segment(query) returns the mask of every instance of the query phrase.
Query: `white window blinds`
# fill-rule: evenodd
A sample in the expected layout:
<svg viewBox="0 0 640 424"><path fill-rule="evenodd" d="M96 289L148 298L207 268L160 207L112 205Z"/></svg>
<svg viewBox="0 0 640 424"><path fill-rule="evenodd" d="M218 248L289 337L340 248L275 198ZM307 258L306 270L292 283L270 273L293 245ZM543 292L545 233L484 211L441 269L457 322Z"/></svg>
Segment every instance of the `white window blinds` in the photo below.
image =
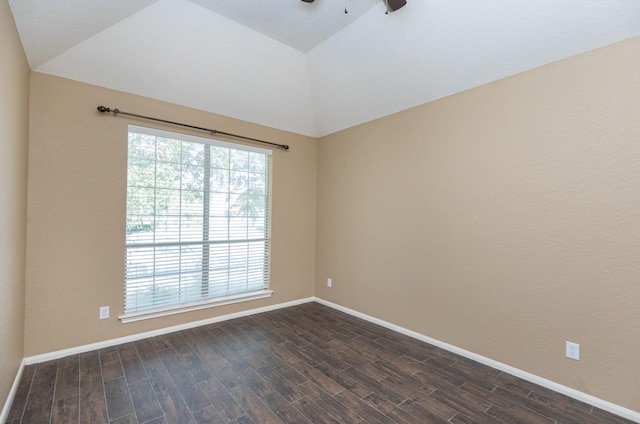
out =
<svg viewBox="0 0 640 424"><path fill-rule="evenodd" d="M129 126L126 232L126 262L125 271L124 318L143 313L202 307L267 293L269 285L270 231L270 150L133 126Z"/></svg>

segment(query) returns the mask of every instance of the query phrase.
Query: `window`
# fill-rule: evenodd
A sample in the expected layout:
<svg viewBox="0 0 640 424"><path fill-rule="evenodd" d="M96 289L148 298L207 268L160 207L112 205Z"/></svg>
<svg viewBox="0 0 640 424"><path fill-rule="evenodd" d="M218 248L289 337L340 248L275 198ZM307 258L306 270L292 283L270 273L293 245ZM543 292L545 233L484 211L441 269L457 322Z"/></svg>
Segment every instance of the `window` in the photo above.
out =
<svg viewBox="0 0 640 424"><path fill-rule="evenodd" d="M270 173L271 151L247 146L133 126L129 126L126 228L126 254L123 322L269 296L270 220Z"/></svg>

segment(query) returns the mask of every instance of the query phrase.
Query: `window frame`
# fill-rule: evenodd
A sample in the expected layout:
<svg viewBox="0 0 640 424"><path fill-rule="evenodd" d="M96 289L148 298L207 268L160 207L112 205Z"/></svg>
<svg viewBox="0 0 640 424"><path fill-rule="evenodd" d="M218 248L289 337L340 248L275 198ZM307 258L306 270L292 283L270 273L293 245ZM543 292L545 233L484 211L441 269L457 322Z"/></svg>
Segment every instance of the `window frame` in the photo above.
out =
<svg viewBox="0 0 640 424"><path fill-rule="evenodd" d="M128 261L130 249L135 248L154 246L154 262L156 257L155 249L167 246L166 242L138 243L129 243L125 240L123 313L118 318L124 323L198 310L241 302L266 298L271 296L274 291L270 289L271 277L271 240L272 176L272 151L268 149L186 134L129 124L127 134L127 198L126 215L129 216L129 178L131 163L129 134L135 133L189 143L194 143L238 151L258 153L265 155L266 167L264 178L266 178L264 199L265 203L265 221L264 238L259 239L265 243L264 262L264 285L258 289L249 291L193 300L178 301L173 303L125 310L128 292L128 282L134 278L128 276ZM244 240L232 239L230 232L225 240L216 242L221 245L229 245L243 242L248 244L252 241L248 234ZM154 179L153 188L157 196L158 184L156 180L158 157L154 155ZM170 245L181 247L193 244L193 241L183 242L171 242ZM194 244L210 245L214 244L203 234L203 240L199 241ZM153 217L155 223L161 215L154 206ZM160 274L154 264L153 279L155 288L155 280ZM211 206L204 206L202 214L204 218L204 208L211 214ZM129 238L129 233L125 225L125 239ZM209 163L209 173L214 169L213 163ZM249 263L251 254L247 252L247 263ZM228 288L232 281L228 278L226 283ZM154 225L153 236L155 241L156 229ZM179 193L183 193L183 188L181 183ZM184 165L181 158L181 170ZM179 217L186 213L181 211ZM201 275L205 271L200 269ZM181 288L175 290L180 293ZM178 286L182 284L179 279ZM203 188L203 194L207 191ZM181 271L177 270L180 275Z"/></svg>

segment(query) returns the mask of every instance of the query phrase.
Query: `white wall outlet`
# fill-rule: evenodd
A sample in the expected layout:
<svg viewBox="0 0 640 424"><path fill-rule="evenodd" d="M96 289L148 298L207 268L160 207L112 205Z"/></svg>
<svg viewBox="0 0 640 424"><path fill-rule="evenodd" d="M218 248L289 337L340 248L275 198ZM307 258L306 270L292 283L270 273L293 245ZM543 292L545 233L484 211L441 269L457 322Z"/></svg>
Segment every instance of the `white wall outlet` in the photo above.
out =
<svg viewBox="0 0 640 424"><path fill-rule="evenodd" d="M331 288L332 286L332 280L333 279L329 278L327 280L327 287Z"/></svg>
<svg viewBox="0 0 640 424"><path fill-rule="evenodd" d="M99 310L99 318L101 319L105 319L109 318L109 306L101 306Z"/></svg>
<svg viewBox="0 0 640 424"><path fill-rule="evenodd" d="M580 345L577 343L575 343L567 341L566 344L566 357L571 359L578 360L580 359Z"/></svg>

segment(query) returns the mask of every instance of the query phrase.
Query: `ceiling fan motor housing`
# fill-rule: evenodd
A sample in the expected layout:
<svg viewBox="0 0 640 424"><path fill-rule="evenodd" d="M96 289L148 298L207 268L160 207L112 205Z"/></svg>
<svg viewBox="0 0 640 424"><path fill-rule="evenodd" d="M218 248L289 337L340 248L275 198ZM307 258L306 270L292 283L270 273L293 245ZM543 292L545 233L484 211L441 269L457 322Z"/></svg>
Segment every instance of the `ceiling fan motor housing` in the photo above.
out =
<svg viewBox="0 0 640 424"><path fill-rule="evenodd" d="M389 11L395 11L406 5L406 0L386 0L386 3Z"/></svg>
<svg viewBox="0 0 640 424"><path fill-rule="evenodd" d="M388 10L392 12L397 10L406 5L406 0L383 0ZM301 0L304 2L308 3L312 3L316 0Z"/></svg>

